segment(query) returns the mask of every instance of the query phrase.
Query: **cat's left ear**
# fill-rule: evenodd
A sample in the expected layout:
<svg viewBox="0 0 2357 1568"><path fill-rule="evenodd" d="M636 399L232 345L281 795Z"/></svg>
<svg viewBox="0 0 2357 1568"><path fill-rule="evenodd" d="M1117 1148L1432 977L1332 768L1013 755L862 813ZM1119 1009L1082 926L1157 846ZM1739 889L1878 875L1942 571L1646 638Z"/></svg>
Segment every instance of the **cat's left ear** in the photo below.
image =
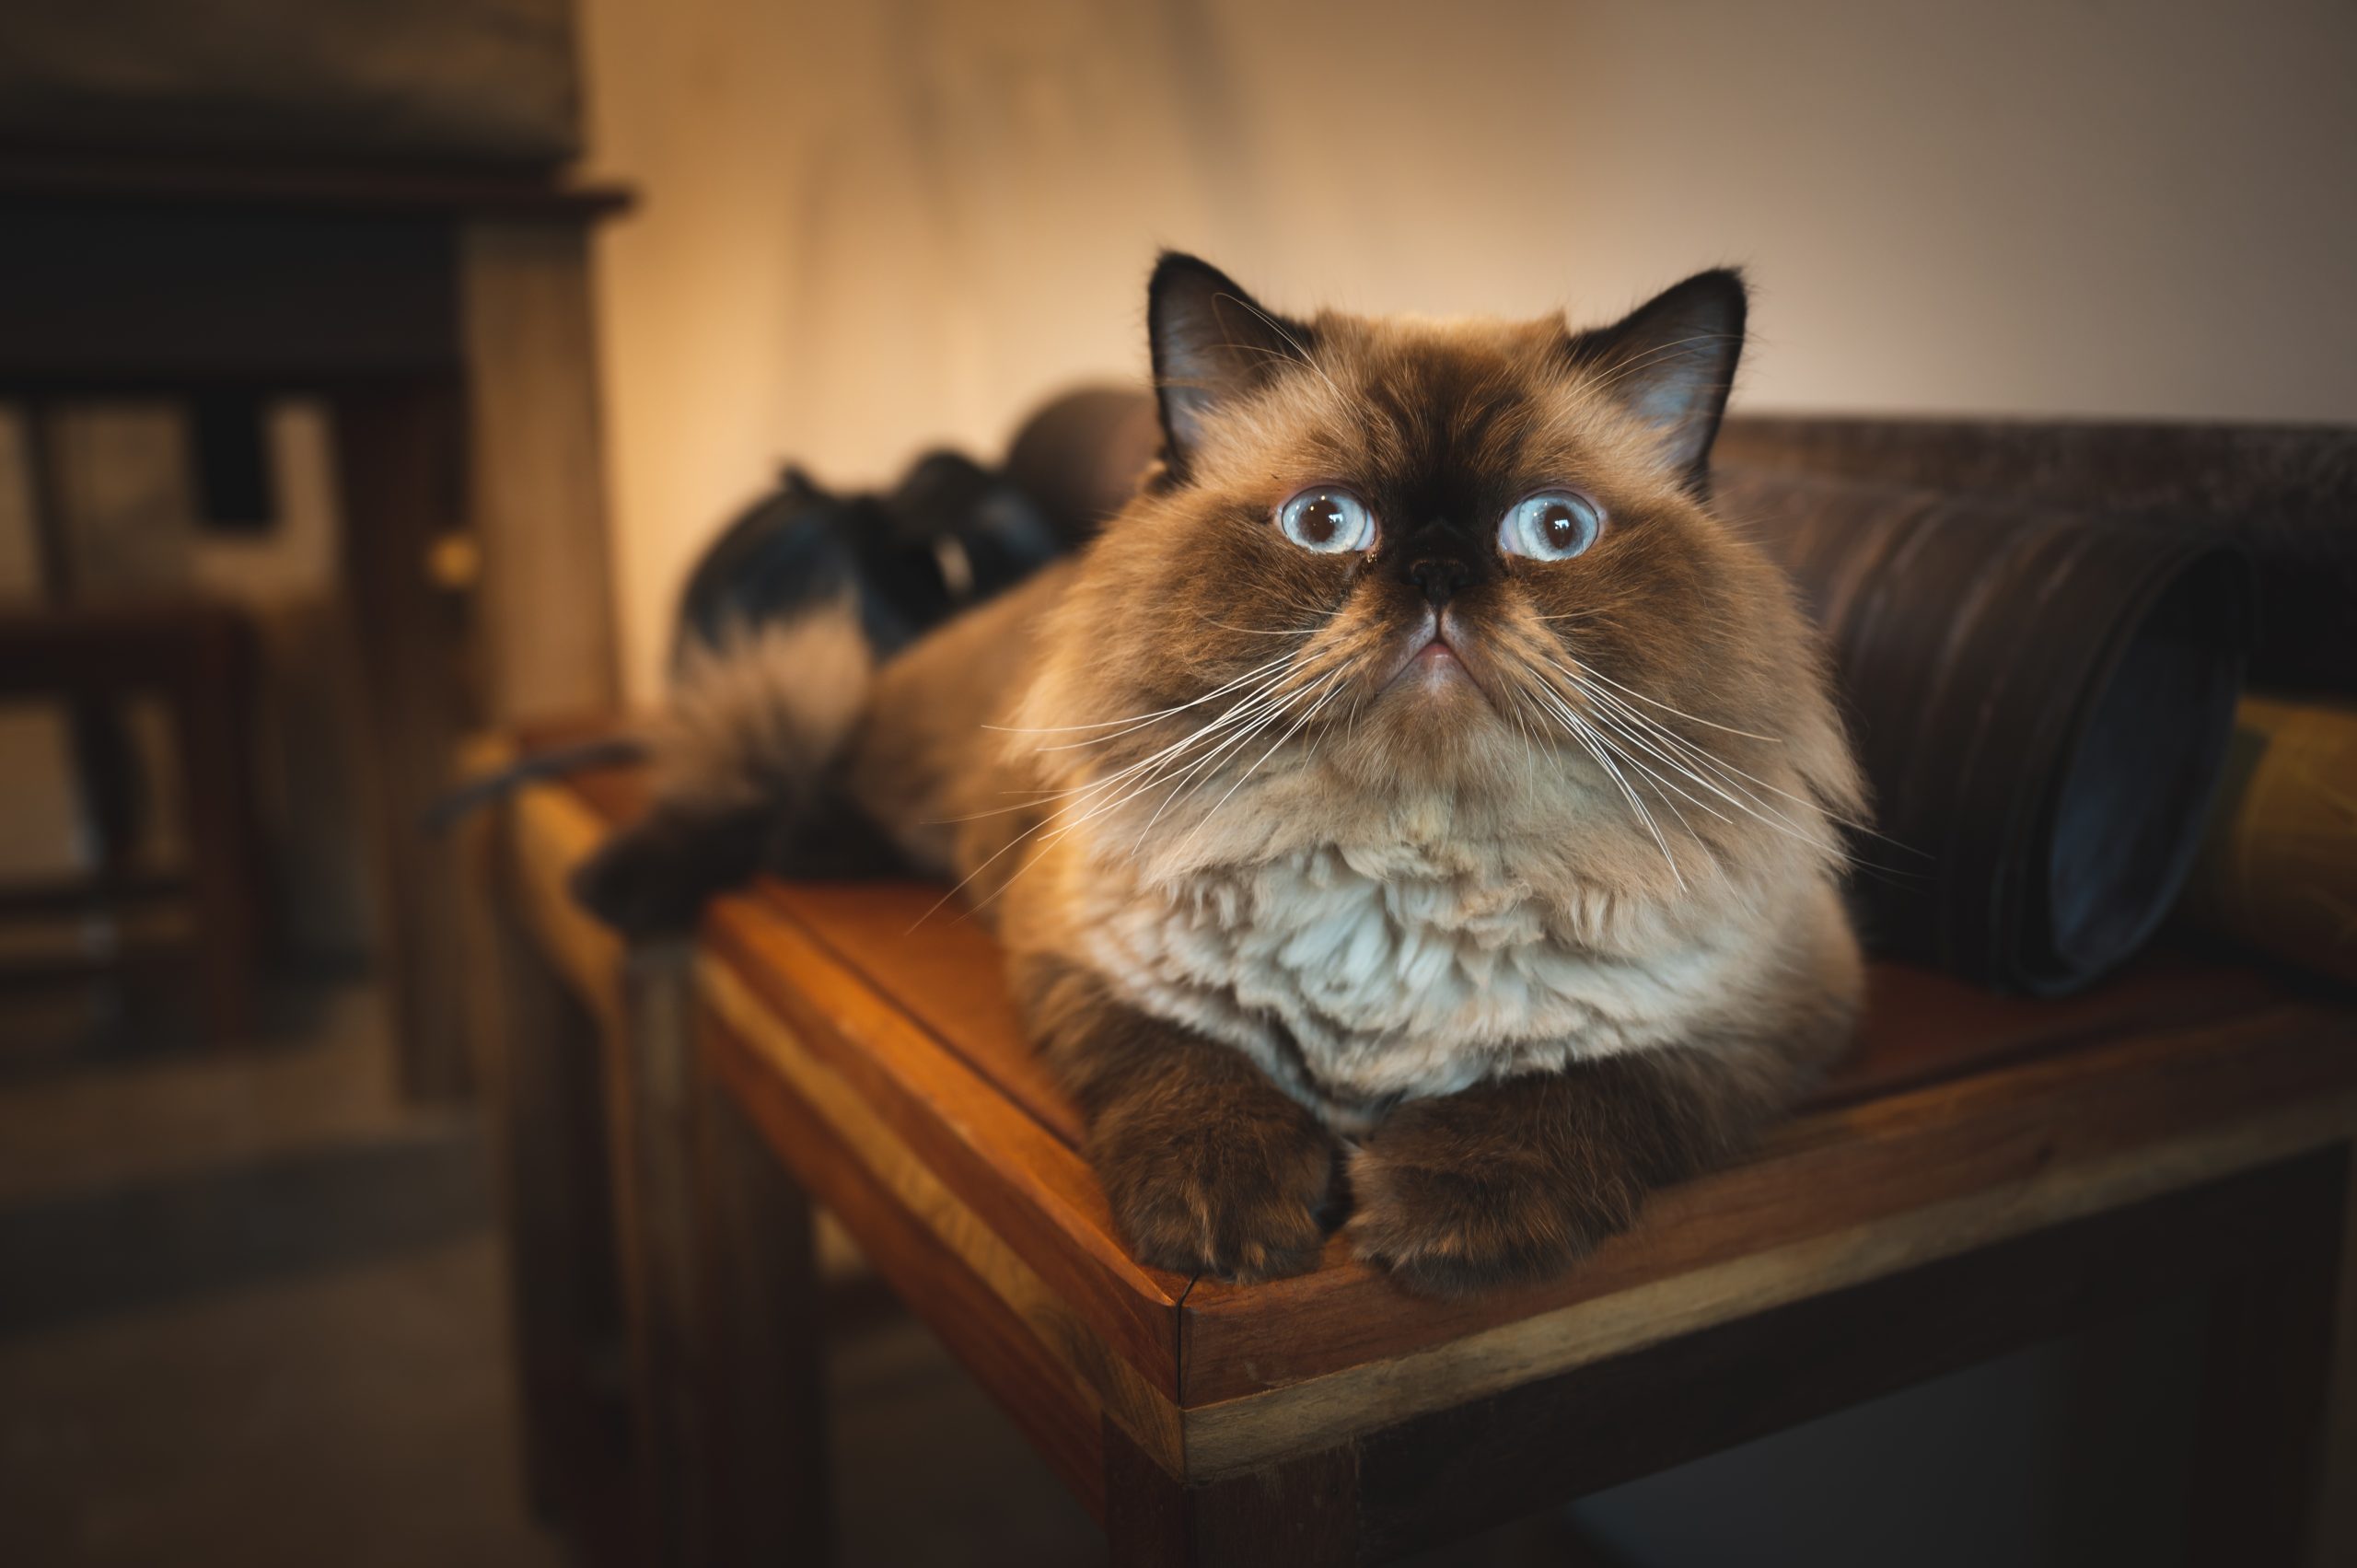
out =
<svg viewBox="0 0 2357 1568"><path fill-rule="evenodd" d="M1665 291L1616 324L1572 336L1565 351L1643 421L1657 429L1666 459L1698 488L1705 475L1710 450L1719 427L1743 344L1747 309L1747 289L1738 272L1723 269L1698 273Z"/></svg>
<svg viewBox="0 0 2357 1568"><path fill-rule="evenodd" d="M1174 251L1162 254L1150 283L1148 315L1153 369L1166 441L1166 469L1172 478L1184 482L1189 465L1204 439L1208 418L1225 404L1262 385L1292 365L1308 365L1312 329L1266 311L1226 274L1196 258Z"/></svg>

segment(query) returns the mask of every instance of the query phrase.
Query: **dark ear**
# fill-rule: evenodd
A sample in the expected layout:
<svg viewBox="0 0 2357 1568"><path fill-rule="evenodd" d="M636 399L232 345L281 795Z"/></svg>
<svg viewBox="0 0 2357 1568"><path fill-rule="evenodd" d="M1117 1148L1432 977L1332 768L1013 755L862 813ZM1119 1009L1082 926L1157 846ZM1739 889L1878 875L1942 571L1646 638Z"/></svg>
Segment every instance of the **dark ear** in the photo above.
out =
<svg viewBox="0 0 2357 1568"><path fill-rule="evenodd" d="M1569 341L1570 357L1591 372L1640 418L1659 428L1666 458L1697 483L1702 478L1728 395L1743 343L1747 313L1747 287L1739 273L1724 269L1701 273L1674 285L1614 325L1581 333Z"/></svg>
<svg viewBox="0 0 2357 1568"><path fill-rule="evenodd" d="M1312 331L1263 309L1222 272L1190 255L1166 251L1159 259L1150 284L1148 317L1153 368L1166 444L1166 467L1172 477L1184 480L1189 459L1200 444L1205 416L1228 400L1264 384L1289 361L1307 364Z"/></svg>

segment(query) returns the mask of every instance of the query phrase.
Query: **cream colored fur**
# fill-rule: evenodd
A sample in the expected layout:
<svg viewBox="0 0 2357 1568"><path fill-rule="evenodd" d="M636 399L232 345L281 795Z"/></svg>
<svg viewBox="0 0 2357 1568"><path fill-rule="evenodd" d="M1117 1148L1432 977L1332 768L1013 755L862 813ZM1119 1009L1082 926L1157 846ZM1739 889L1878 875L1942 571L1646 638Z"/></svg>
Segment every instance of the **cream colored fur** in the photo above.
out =
<svg viewBox="0 0 2357 1568"><path fill-rule="evenodd" d="M715 813L748 807L799 805L819 772L842 752L868 706L874 662L849 597L796 616L724 634L717 648L692 647L677 673L668 707L651 735L657 796L692 809Z"/></svg>

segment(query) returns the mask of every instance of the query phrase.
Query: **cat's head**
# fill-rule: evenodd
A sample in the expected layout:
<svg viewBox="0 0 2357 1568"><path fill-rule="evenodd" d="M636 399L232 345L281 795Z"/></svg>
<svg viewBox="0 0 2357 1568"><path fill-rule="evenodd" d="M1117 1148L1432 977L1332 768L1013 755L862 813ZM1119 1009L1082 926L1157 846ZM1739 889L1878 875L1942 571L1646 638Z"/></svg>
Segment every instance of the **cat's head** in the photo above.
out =
<svg viewBox="0 0 2357 1568"><path fill-rule="evenodd" d="M1827 696L1821 657L1782 574L1708 505L1707 462L1743 342L1747 290L1730 271L1690 277L1611 326L1576 333L1556 318L1526 322L1278 316L1202 261L1166 254L1152 281L1148 321L1166 444L1160 471L1089 550L1025 717L1053 744L1048 772L1070 803L1168 863L1248 858L1297 845L1329 814L1338 837L1398 831L1585 836L1652 891L1682 889L1686 873L1772 854L1777 833L1831 854L1828 812L1857 809L1856 776Z"/></svg>

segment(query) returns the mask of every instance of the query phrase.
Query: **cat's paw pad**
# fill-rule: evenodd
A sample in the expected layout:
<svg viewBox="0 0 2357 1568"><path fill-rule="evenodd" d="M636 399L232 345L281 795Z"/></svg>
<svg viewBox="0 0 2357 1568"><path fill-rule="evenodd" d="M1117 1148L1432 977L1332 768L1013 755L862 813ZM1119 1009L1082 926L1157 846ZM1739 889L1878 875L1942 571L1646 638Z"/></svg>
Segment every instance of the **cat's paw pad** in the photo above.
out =
<svg viewBox="0 0 2357 1568"><path fill-rule="evenodd" d="M1182 1273L1206 1272L1244 1283L1299 1272L1313 1267L1334 1220L1338 1150L1331 1138L1306 1112L1286 1100L1265 1114L1202 1120L1152 1108L1109 1115L1092 1135L1091 1154L1106 1188L1118 1226L1140 1262Z"/></svg>
<svg viewBox="0 0 2357 1568"><path fill-rule="evenodd" d="M1416 1294L1450 1299L1558 1274L1632 1222L1643 1192L1636 1184L1602 1170L1585 1191L1569 1191L1559 1168L1549 1162L1522 1158L1517 1150L1482 1147L1478 1137L1419 1117L1412 1106L1399 1112L1353 1156L1348 1173L1355 1208L1348 1230L1356 1255L1387 1270L1400 1285Z"/></svg>

